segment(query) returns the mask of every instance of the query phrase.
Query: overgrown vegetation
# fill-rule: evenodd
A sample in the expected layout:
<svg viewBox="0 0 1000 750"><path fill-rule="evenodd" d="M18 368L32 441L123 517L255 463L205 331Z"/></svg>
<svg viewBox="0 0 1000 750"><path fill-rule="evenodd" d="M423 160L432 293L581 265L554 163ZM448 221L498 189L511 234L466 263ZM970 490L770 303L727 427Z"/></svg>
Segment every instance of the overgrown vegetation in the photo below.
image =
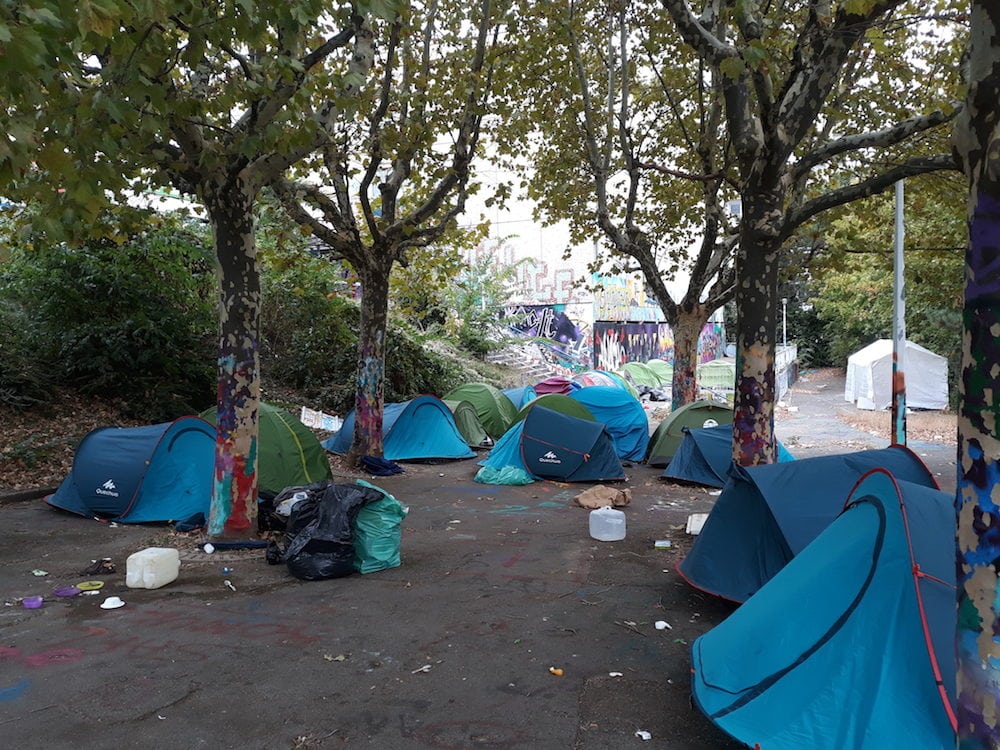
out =
<svg viewBox="0 0 1000 750"><path fill-rule="evenodd" d="M0 403L21 408L47 401L61 387L122 402L126 412L144 420L159 421L202 410L215 402L216 279L208 229L200 222L150 214L143 229L107 232L107 237L75 246L17 240L12 229L7 233L9 251L0 268ZM262 295L261 364L264 387L295 391L314 406L342 414L353 407L357 356L358 303L353 299L354 279L345 268L310 251L302 236L264 215L261 222ZM441 337L444 330L421 331L399 318L392 320L386 343L386 402L402 401L423 393L442 394L461 383L480 379L502 384L505 372L482 363Z"/></svg>

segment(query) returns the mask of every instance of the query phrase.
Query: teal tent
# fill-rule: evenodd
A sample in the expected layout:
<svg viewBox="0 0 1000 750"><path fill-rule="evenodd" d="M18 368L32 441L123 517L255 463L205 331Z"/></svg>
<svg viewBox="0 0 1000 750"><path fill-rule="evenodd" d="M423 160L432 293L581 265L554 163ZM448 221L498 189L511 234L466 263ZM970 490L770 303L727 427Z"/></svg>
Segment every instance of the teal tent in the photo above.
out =
<svg viewBox="0 0 1000 750"><path fill-rule="evenodd" d="M201 418L188 415L172 422L132 428L102 427L91 431L82 439L75 453L71 471L55 492L44 500L51 506L91 518L107 519L122 523L141 523L185 520L199 513L208 515L211 501L214 465L215 429Z"/></svg>
<svg viewBox="0 0 1000 750"><path fill-rule="evenodd" d="M407 461L450 460L470 458L475 455L459 430L450 409L442 400L430 395L423 395L406 402L385 405L383 412L383 458L391 460ZM324 441L323 446L333 453L346 454L352 444L356 412L352 410L345 418L340 431Z"/></svg>
<svg viewBox="0 0 1000 750"><path fill-rule="evenodd" d="M542 406L536 406L529 411L524 419L518 422L503 436L480 464L484 468L476 475L476 481L491 483L486 478L503 474L512 469L538 479L547 479L566 482L591 482L623 480L625 476L610 435L602 424L560 413Z"/></svg>
<svg viewBox="0 0 1000 750"><path fill-rule="evenodd" d="M939 750L956 747L955 679L956 595L953 497L937 490L895 479L886 471L876 470L864 476L847 499L846 509L781 571L729 617L692 644L692 688L695 702L711 721L745 745L770 750L868 750L903 747L909 750Z"/></svg>
<svg viewBox="0 0 1000 750"><path fill-rule="evenodd" d="M642 461L645 455L649 439L649 427L648 418L639 400L623 389L611 386L591 386L572 391L569 396L587 407L597 421L605 424L615 443L617 453L620 459L630 461Z"/></svg>

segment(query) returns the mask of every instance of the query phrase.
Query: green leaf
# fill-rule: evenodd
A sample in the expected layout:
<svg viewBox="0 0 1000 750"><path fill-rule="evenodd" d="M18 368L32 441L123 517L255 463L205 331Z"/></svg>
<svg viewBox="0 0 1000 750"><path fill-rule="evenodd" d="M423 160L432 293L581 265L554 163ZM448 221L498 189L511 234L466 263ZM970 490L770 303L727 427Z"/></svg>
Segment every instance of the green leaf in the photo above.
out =
<svg viewBox="0 0 1000 750"><path fill-rule="evenodd" d="M719 66L720 72L728 79L732 81L738 80L744 73L746 69L744 62L740 57L730 57L723 60Z"/></svg>

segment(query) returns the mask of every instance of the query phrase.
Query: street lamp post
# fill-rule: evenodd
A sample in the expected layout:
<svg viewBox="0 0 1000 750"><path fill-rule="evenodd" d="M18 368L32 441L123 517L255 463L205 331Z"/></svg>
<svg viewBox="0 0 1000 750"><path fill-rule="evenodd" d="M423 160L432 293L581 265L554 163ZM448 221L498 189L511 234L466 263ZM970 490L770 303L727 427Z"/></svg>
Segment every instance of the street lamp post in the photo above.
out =
<svg viewBox="0 0 1000 750"><path fill-rule="evenodd" d="M783 342L783 347L787 347L787 315L786 317L787 298L782 298L782 320Z"/></svg>

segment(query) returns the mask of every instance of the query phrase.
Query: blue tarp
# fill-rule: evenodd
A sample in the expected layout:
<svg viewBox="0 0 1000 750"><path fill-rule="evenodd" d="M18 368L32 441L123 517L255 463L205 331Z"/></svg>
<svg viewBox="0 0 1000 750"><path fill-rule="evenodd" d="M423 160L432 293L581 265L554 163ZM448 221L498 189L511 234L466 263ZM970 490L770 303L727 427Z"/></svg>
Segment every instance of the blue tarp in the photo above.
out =
<svg viewBox="0 0 1000 750"><path fill-rule="evenodd" d="M893 479L888 472L877 470L867 474L851 494L847 509L774 578L723 622L695 641L692 647L692 687L696 704L712 721L743 744L774 750L877 750L899 746L921 750L955 748L955 655L954 522L953 497L937 490Z"/></svg>
<svg viewBox="0 0 1000 750"><path fill-rule="evenodd" d="M716 426L705 428L683 428L684 435L675 453L661 476L668 479L686 481L713 487L721 488L725 485L732 462L732 450L733 428L731 424L721 424ZM778 462L794 461L794 456L778 441Z"/></svg>
<svg viewBox="0 0 1000 750"><path fill-rule="evenodd" d="M935 488L937 484L930 472L913 452L902 446L892 446L882 449L801 459L792 462L733 469L729 479L690 550L677 566L681 575L697 588L736 601L744 601L772 577L831 523L841 511L845 499L856 482L871 469L884 468L903 481Z"/></svg>
<svg viewBox="0 0 1000 750"><path fill-rule="evenodd" d="M621 460L640 461L644 459L649 440L649 422L641 403L625 389L614 386L590 386L571 391L568 395L586 406L597 421L605 425L614 442L617 455Z"/></svg>
<svg viewBox="0 0 1000 750"><path fill-rule="evenodd" d="M208 516L211 500L214 465L215 428L201 418L190 416L167 423L132 428L100 427L88 433L77 448L71 471L55 493L45 499L51 506L89 517L97 517L124 523L140 523L185 520L199 513Z"/></svg>
<svg viewBox="0 0 1000 750"><path fill-rule="evenodd" d="M604 425L570 416L538 405L532 408L523 420L519 421L503 435L480 465L499 471L510 466L524 471L536 478L570 482L623 480L625 475L614 449L614 444Z"/></svg>
<svg viewBox="0 0 1000 750"><path fill-rule="evenodd" d="M410 461L472 458L475 454L469 447L458 429L451 412L445 403L434 396L423 395L406 402L384 405L383 416L383 457L390 460ZM356 412L352 410L345 418L341 430L323 442L324 448L333 453L346 454L352 443Z"/></svg>

